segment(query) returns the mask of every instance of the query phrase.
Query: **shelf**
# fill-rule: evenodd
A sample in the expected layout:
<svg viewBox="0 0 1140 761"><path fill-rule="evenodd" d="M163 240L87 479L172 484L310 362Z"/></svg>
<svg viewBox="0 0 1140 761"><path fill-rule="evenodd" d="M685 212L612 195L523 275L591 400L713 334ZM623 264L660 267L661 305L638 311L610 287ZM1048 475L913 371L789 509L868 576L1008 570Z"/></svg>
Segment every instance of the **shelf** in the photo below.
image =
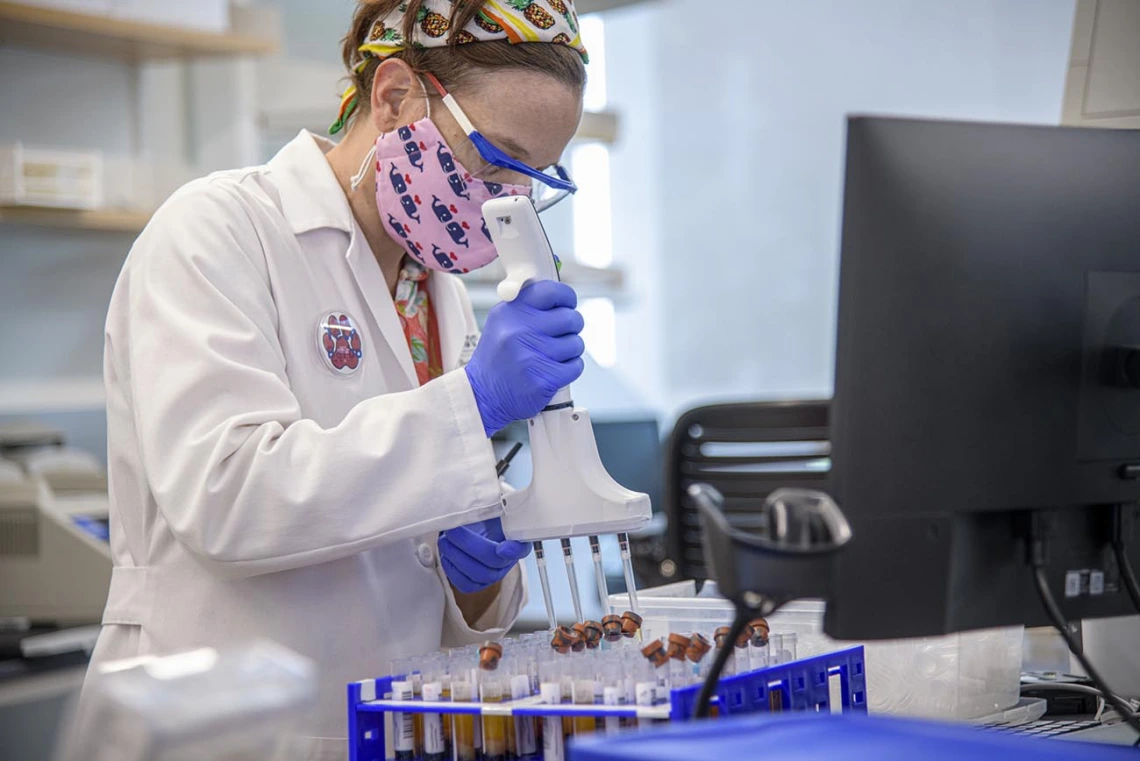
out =
<svg viewBox="0 0 1140 761"><path fill-rule="evenodd" d="M340 65L304 60L294 60L283 57L272 57L258 62L256 69L257 85L256 91L261 99L258 108L259 125L266 131L284 140L291 139L302 127L318 135L325 135L336 110L338 84L344 77L343 69ZM581 142L599 142L612 145L619 137L620 117L616 111L586 111L573 140Z"/></svg>
<svg viewBox="0 0 1140 761"><path fill-rule="evenodd" d="M58 229L67 229L124 233L138 233L144 228L151 216L151 212L107 209L84 210L12 205L0 205L0 224L20 225Z"/></svg>
<svg viewBox="0 0 1140 761"><path fill-rule="evenodd" d="M106 399L102 377L57 379L42 379L34 381L16 381L0 382L0 415L18 415L38 413L92 411L104 408Z"/></svg>
<svg viewBox="0 0 1140 761"><path fill-rule="evenodd" d="M39 7L12 2L0 2L0 43L127 60L160 59L213 56L260 55L276 52L279 47L276 40L243 34L220 33L134 21L127 19Z"/></svg>
<svg viewBox="0 0 1140 761"><path fill-rule="evenodd" d="M608 298L618 303L629 295L625 286L624 272L617 268L597 268L581 265L571 260L566 260L563 265L561 276L562 281L573 287L581 299L594 298ZM491 308L500 301L497 292L498 283L506 276L501 264L496 262L476 272L463 276L473 308L481 311Z"/></svg>

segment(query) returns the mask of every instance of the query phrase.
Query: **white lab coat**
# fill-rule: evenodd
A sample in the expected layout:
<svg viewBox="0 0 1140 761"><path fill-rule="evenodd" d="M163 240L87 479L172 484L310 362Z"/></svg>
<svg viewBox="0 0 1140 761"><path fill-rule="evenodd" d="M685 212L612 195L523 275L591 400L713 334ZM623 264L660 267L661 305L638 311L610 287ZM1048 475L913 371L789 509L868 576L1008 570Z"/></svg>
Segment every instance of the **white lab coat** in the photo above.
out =
<svg viewBox="0 0 1140 761"><path fill-rule="evenodd" d="M387 674L391 659L497 637L512 624L526 597L525 583L518 567L505 580L498 601L474 627L466 625L437 559L437 532L500 514L501 492L494 459L462 364L479 336L464 286L452 275L431 274L430 295L438 320L446 375L419 388L406 340L384 279L323 152L332 145L304 131L265 166L217 174L190 184L165 203L132 248L114 291L106 324L105 369L108 414L113 576L94 662L269 637L317 661L320 673L320 703L299 729L316 738L313 758L345 757L347 682ZM322 353L318 325L330 314L349 314L362 336L362 362L354 374L338 374Z"/></svg>

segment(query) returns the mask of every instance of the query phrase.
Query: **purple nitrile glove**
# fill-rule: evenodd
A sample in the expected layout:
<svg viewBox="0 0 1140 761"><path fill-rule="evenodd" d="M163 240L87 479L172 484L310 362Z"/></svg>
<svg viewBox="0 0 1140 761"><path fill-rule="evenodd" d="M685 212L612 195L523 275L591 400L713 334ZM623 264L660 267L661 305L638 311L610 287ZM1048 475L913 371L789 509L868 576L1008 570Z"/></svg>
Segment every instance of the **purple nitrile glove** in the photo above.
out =
<svg viewBox="0 0 1140 761"><path fill-rule="evenodd" d="M579 334L584 326L582 316L576 311L577 297L572 288L556 281L540 281L525 287L514 301L499 303L489 312L481 339L465 369L488 437L512 422L532 418L548 405L554 394L580 377L584 367L582 356L585 346Z"/></svg>
<svg viewBox="0 0 1140 761"><path fill-rule="evenodd" d="M461 593L472 593L486 588L503 579L515 565L530 552L531 544L504 539L501 518L494 518L442 532L438 541L441 563L450 582Z"/></svg>

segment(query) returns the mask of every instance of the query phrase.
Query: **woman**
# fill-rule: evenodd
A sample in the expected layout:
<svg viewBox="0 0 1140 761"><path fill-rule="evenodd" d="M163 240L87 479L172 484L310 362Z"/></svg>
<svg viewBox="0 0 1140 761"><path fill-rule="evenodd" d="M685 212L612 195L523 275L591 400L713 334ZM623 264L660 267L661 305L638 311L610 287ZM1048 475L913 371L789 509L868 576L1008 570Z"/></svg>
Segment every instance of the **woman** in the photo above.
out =
<svg viewBox="0 0 1140 761"><path fill-rule="evenodd" d="M481 340L462 283L449 273L482 267L496 256L478 213L483 200L507 193L571 191L574 186L556 165L581 117L585 56L570 2L468 2L383 0L358 4L344 55L353 82L334 130L347 129L338 146L303 132L265 166L215 175L182 188L163 206L133 248L114 291L106 328L105 371L108 401L113 579L94 662L269 637L318 662L320 704L300 729L317 740L314 756L344 755L346 682L385 673L392 659L497 637L511 625L527 595L518 563L527 546L504 540L497 517L502 496L489 437L510 422L535 415L582 371L582 323L571 288L540 282L489 313Z"/></svg>

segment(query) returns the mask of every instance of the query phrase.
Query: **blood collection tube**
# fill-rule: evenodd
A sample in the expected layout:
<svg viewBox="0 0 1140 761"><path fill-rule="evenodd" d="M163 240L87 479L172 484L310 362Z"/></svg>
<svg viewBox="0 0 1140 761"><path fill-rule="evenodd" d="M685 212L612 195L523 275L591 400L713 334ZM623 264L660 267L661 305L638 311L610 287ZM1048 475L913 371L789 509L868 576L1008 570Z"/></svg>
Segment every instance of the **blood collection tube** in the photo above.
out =
<svg viewBox="0 0 1140 761"><path fill-rule="evenodd" d="M560 674L560 681L561 703L569 705L573 703L573 676L571 663L564 660L562 670ZM562 716L562 723L563 734L566 739L574 735L574 730L573 719L569 716Z"/></svg>
<svg viewBox="0 0 1140 761"><path fill-rule="evenodd" d="M656 679L655 669L649 662L639 654L635 654L632 662L631 672L635 673L635 701L638 706L647 707L654 706L657 700Z"/></svg>
<svg viewBox="0 0 1140 761"><path fill-rule="evenodd" d="M413 718L414 752L417 759L422 758L424 743L424 713L415 713ZM423 680L421 659L413 659L411 663L410 676L413 692L413 700L422 701L422 684Z"/></svg>
<svg viewBox="0 0 1140 761"><path fill-rule="evenodd" d="M450 702L452 698L450 668L450 659L442 653L438 655L439 673L441 688L441 694L440 701L445 702ZM453 753L451 736L453 720L451 714L443 714L441 718L445 749L447 759L453 759Z"/></svg>
<svg viewBox="0 0 1140 761"><path fill-rule="evenodd" d="M769 634L768 640L769 642L769 661L771 665L780 665L785 663L784 640L784 635L778 634Z"/></svg>
<svg viewBox="0 0 1140 761"><path fill-rule="evenodd" d="M627 704L621 664L615 661L616 668L606 669L604 679L598 679L602 686L602 704L609 707L623 706ZM613 716L606 716L603 723L605 734L609 735L616 734L623 726L621 717Z"/></svg>
<svg viewBox="0 0 1140 761"><path fill-rule="evenodd" d="M452 718L452 729L451 733L455 761L476 761L478 746L476 732L481 725L473 714L454 714ZM451 683L452 702L465 703L475 702L475 685L468 658L462 651L455 651L449 664Z"/></svg>
<svg viewBox="0 0 1140 761"><path fill-rule="evenodd" d="M540 702L546 705L556 705L562 703L561 670L561 660L544 660L539 664L540 684ZM543 761L565 761L565 749L563 723L561 718L556 716L543 717Z"/></svg>
<svg viewBox="0 0 1140 761"><path fill-rule="evenodd" d="M538 746L534 718L526 716L516 716L513 720L513 737L512 748L518 759L533 759L538 757ZM510 698L517 701L532 696L531 683L525 651L518 656L509 658L505 665L510 687Z"/></svg>
<svg viewBox="0 0 1140 761"><path fill-rule="evenodd" d="M596 698L596 684L595 675L592 669L591 658L574 664L574 675L572 693L574 705L594 705ZM590 734L596 730L596 716L580 715L575 717L574 724L575 735Z"/></svg>
<svg viewBox="0 0 1140 761"><path fill-rule="evenodd" d="M618 652L621 665L623 697L626 705L633 706L637 705L637 683L638 667L646 665L639 653L629 649ZM636 727L638 723L637 718L626 718L622 720L622 727Z"/></svg>
<svg viewBox="0 0 1140 761"><path fill-rule="evenodd" d="M487 642L479 650L479 669L480 697L483 704L502 704L506 691L503 678L498 670L503 654L503 646L497 642ZM508 733L513 730L506 716L484 714L482 718L483 732L483 761L508 761Z"/></svg>
<svg viewBox="0 0 1140 761"><path fill-rule="evenodd" d="M557 627L557 621L551 593L551 589L545 559L544 547L542 541L534 541L533 546L535 553L535 561L547 614L549 627L552 630Z"/></svg>
<svg viewBox="0 0 1140 761"><path fill-rule="evenodd" d="M395 761L415 761L416 756L413 714L401 712L392 712L393 730L393 748ZM396 678L392 683L391 689L392 693L391 697L392 701L409 702L413 701L413 688L409 677L410 663L406 658L397 661L393 661L391 670Z"/></svg>
<svg viewBox="0 0 1140 761"><path fill-rule="evenodd" d="M423 734L423 761L447 761L447 746L444 732L445 716L437 713L423 714L422 730ZM443 700L443 683L440 659L432 657L424 668L422 686L422 698L424 702L439 702Z"/></svg>
<svg viewBox="0 0 1140 761"><path fill-rule="evenodd" d="M786 633L784 636L783 648L784 647L785 662L791 662L798 659L798 635L795 633Z"/></svg>
<svg viewBox="0 0 1140 761"><path fill-rule="evenodd" d="M571 542L569 538L561 538L561 543L575 614L575 622L582 622L583 616L579 593L572 547Z"/></svg>

